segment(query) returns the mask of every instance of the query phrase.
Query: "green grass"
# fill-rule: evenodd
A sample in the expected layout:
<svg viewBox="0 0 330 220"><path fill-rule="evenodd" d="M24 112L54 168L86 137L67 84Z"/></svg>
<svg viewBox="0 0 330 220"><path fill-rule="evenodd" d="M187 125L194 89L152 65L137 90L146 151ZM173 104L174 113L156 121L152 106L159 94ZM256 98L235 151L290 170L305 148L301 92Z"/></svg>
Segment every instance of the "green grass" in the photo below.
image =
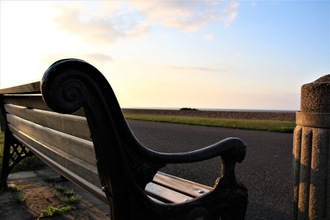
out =
<svg viewBox="0 0 330 220"><path fill-rule="evenodd" d="M64 201L67 203L73 204L77 204L81 199L82 197L76 193L73 189L69 190L64 186L60 185L56 185L55 188L56 191L60 193L64 196Z"/></svg>
<svg viewBox="0 0 330 220"><path fill-rule="evenodd" d="M82 198L81 196L77 194L73 194L73 195L66 197L65 197L64 201L67 203L71 204L75 204L79 203Z"/></svg>
<svg viewBox="0 0 330 220"><path fill-rule="evenodd" d="M43 217L48 217L56 215L60 215L66 212L73 210L75 210L75 207L71 206L64 206L63 205L56 207L50 206L46 207L48 208L44 210L41 210L41 216L40 214L41 219Z"/></svg>
<svg viewBox="0 0 330 220"><path fill-rule="evenodd" d="M40 218L41 217L48 217L56 215L60 215L66 212L77 209L74 205L75 205L79 203L81 201L82 197L76 193L73 189L69 190L65 186L61 185L56 185L55 184L53 193L54 197L58 197L60 200L64 201L65 204L62 205L57 207L50 206L49 205L47 209L41 210Z"/></svg>
<svg viewBox="0 0 330 220"><path fill-rule="evenodd" d="M191 116L185 116L163 115L139 114L125 114L125 119L139 120L161 122L175 123L184 124L194 125L209 126L218 127L239 129L254 130L267 131L288 133L292 133L295 127L295 122L287 121L265 120L258 120L238 119L216 118L199 117Z"/></svg>
<svg viewBox="0 0 330 220"><path fill-rule="evenodd" d="M22 194L24 193L15 193L15 194L9 197L8 198L10 202L10 203L15 204L24 203L27 197Z"/></svg>

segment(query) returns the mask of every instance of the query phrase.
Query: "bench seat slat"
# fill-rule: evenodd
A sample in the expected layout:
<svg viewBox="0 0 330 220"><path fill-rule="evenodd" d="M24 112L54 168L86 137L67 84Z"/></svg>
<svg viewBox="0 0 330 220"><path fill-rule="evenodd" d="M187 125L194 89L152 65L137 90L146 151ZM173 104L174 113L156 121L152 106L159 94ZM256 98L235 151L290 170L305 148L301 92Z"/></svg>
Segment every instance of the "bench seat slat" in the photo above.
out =
<svg viewBox="0 0 330 220"><path fill-rule="evenodd" d="M85 117L75 116L76 115L61 114L53 112L36 109L31 109L23 106L19 106L10 104L6 104L5 107L6 111L11 114L16 115L29 121L31 121L36 123L53 129L59 131L75 136L91 141L89 128L88 127L87 122Z"/></svg>
<svg viewBox="0 0 330 220"><path fill-rule="evenodd" d="M188 196L184 194L177 192L162 186L152 183L148 183L145 189L147 194L165 203L183 203L186 201L193 199L193 197Z"/></svg>
<svg viewBox="0 0 330 220"><path fill-rule="evenodd" d="M72 172L80 176L87 181L91 182L92 184L97 185L101 187L100 184L98 175L96 167L89 164L64 152L45 143L16 129L16 128L9 124L9 128L15 137L15 138L19 138L21 142L25 145L27 145L32 152L37 151L45 155L55 162L59 164Z"/></svg>
<svg viewBox="0 0 330 220"><path fill-rule="evenodd" d="M171 189L193 197L198 197L208 193L213 190L213 188L208 186L204 185L184 179L164 173L160 172L157 173L159 174L154 176L153 182Z"/></svg>

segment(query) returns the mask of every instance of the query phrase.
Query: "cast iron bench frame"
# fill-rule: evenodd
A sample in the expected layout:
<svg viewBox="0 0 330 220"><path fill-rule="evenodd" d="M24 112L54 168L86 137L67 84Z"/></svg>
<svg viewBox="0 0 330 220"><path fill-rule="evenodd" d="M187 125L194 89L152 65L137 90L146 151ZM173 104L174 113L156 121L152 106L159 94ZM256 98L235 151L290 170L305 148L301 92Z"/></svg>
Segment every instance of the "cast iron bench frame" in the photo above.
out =
<svg viewBox="0 0 330 220"><path fill-rule="evenodd" d="M64 59L56 62L48 68L40 82L33 83L0 90L1 104L2 129L5 134L4 152L1 176L1 188L7 188L7 178L13 167L22 160L34 154L68 179L82 187L110 205L111 219L127 220L132 219L209 219L244 219L248 200L248 193L246 188L235 176L235 164L243 161L246 153L246 146L243 141L237 138L228 138L209 146L195 151L182 153L159 153L144 147L135 137L127 124L112 88L102 74L93 66L81 60L75 59ZM220 155L222 159L222 177L217 180L214 188L163 173L157 171L167 164L176 163L191 163L206 160ZM182 201L185 197L189 198Z"/></svg>

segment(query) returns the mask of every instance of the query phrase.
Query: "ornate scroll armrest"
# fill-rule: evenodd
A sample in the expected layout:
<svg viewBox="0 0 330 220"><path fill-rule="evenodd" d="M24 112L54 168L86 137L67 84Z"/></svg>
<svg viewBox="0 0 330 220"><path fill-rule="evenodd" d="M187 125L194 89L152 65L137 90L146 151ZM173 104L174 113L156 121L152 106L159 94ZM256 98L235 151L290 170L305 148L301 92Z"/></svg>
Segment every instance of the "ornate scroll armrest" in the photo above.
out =
<svg viewBox="0 0 330 220"><path fill-rule="evenodd" d="M230 137L216 143L200 149L193 151L181 153L160 153L149 150L148 156L164 163L188 163L197 162L213 158L217 156L221 156L223 160L227 163L231 162L239 162L239 163L243 161L246 154L246 145L242 140L238 138Z"/></svg>
<svg viewBox="0 0 330 220"><path fill-rule="evenodd" d="M240 185L235 176L235 166L237 162L240 163L243 161L246 155L246 144L242 140L238 138L230 137L211 145L204 148L189 152L179 153L170 153L170 154L154 152L144 147L146 156L152 160L166 164L175 163L189 163L202 161L216 157L221 156L223 162L222 167L222 176L227 178L227 179L231 184Z"/></svg>

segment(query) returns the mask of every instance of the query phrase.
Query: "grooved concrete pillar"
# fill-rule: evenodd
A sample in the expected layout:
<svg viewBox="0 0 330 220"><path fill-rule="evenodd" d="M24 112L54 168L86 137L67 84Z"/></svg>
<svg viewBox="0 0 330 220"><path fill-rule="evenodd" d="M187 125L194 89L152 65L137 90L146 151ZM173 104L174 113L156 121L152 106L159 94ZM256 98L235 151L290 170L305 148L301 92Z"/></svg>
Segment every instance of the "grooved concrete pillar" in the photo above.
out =
<svg viewBox="0 0 330 220"><path fill-rule="evenodd" d="M311 83L301 86L301 101L300 112L296 112L296 127L294 132L293 145L293 161L294 179L293 183L294 191L292 215L293 220L330 220L330 75L326 75Z"/></svg>

